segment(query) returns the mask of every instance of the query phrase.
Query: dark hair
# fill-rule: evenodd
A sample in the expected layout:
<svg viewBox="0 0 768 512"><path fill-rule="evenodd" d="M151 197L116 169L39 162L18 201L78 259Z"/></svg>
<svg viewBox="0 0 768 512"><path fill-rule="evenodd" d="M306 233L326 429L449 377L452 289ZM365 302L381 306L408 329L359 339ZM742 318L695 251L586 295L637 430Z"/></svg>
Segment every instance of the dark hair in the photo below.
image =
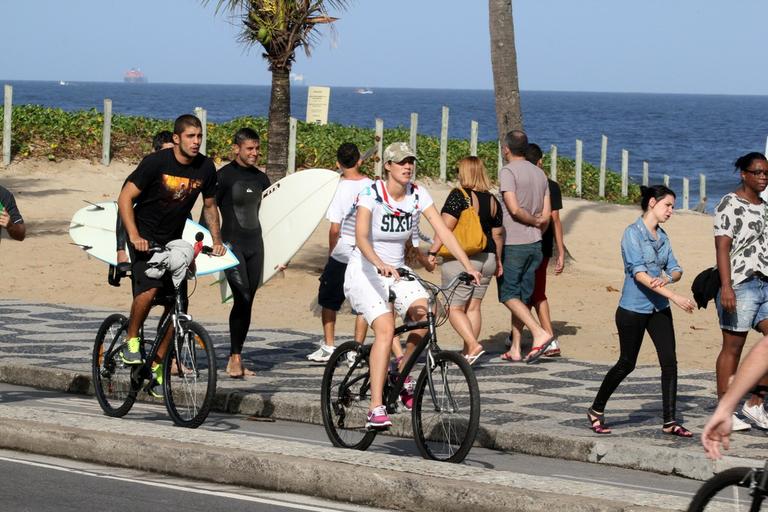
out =
<svg viewBox="0 0 768 512"><path fill-rule="evenodd" d="M734 163L736 171L747 171L750 165L756 160L761 160L765 161L768 160L764 154L757 152L750 152L738 158Z"/></svg>
<svg viewBox="0 0 768 512"><path fill-rule="evenodd" d="M354 167L360 159L360 152L358 148L354 143L346 142L340 145L337 151L337 160L342 167L346 169Z"/></svg>
<svg viewBox="0 0 768 512"><path fill-rule="evenodd" d="M528 139L526 134L521 130L513 130L508 132L505 138L505 143L507 147L514 156L525 156L525 152L528 146Z"/></svg>
<svg viewBox="0 0 768 512"><path fill-rule="evenodd" d="M180 116L175 120L174 124L173 133L177 135L181 135L187 127L194 127L202 129L202 125L200 120L195 116L191 114L185 114Z"/></svg>
<svg viewBox="0 0 768 512"><path fill-rule="evenodd" d="M159 151L164 144L169 143L173 144L173 135L169 130L164 130L159 132L153 137L152 144L154 151Z"/></svg>
<svg viewBox="0 0 768 512"><path fill-rule="evenodd" d="M260 138L256 131L247 127L245 127L238 130L235 134L233 138L233 144L240 145L246 141L251 140L259 142Z"/></svg>
<svg viewBox="0 0 768 512"><path fill-rule="evenodd" d="M530 143L527 148L525 152L525 157L527 161L535 165L543 158L543 153L541 149L538 145L534 143Z"/></svg>
<svg viewBox="0 0 768 512"><path fill-rule="evenodd" d="M673 198L677 198L675 192L671 189L664 185L655 185L650 187L640 186L641 198L641 207L644 213L648 208L650 199L652 198L658 201L670 194Z"/></svg>

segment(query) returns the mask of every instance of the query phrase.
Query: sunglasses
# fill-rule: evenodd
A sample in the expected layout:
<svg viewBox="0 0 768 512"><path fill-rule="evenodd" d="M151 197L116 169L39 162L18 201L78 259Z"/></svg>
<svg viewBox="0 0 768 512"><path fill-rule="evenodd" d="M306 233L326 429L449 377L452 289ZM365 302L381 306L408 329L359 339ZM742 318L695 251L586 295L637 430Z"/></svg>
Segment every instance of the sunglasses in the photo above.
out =
<svg viewBox="0 0 768 512"><path fill-rule="evenodd" d="M760 170L744 170L743 172L751 174L754 176L759 176L768 177L768 170L764 170L758 169Z"/></svg>

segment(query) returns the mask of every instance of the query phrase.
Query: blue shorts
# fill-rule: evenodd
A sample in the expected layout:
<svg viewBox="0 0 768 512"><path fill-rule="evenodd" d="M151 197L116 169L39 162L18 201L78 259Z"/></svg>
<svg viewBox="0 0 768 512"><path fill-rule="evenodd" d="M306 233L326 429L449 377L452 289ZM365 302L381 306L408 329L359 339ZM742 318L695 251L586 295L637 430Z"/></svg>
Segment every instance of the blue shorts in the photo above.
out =
<svg viewBox="0 0 768 512"><path fill-rule="evenodd" d="M504 303L512 299L518 299L526 304L530 301L535 285L535 272L543 258L540 241L535 243L516 245L505 245L503 252L503 275L499 284L499 301Z"/></svg>
<svg viewBox="0 0 768 512"><path fill-rule="evenodd" d="M768 318L768 282L764 278L752 277L747 280L733 286L736 298L736 310L731 313L723 310L720 301L720 294L719 290L716 299L716 305L721 329L737 332L747 332L752 328L756 329L759 323Z"/></svg>

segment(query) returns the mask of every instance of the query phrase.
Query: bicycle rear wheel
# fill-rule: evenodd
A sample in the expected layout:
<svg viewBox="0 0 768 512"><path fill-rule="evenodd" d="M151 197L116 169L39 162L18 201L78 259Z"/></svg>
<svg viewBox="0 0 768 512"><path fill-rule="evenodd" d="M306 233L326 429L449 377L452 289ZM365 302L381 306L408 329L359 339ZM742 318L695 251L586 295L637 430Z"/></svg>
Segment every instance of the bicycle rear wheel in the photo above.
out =
<svg viewBox="0 0 768 512"><path fill-rule="evenodd" d="M350 341L341 345L334 351L326 365L321 386L321 404L323 423L327 434L333 445L337 447L361 450L366 450L374 440L377 432L367 430L365 426L370 396L368 365L365 353L370 349L362 347L355 341Z"/></svg>
<svg viewBox="0 0 768 512"><path fill-rule="evenodd" d="M135 401L140 384L132 379L133 366L125 365L120 358L120 354L126 343L126 329L128 320L123 314L112 314L105 319L100 326L95 339L92 355L92 377L95 394L100 406L105 414L112 417L121 417L128 413Z"/></svg>
<svg viewBox="0 0 768 512"><path fill-rule="evenodd" d="M743 467L729 469L719 473L705 482L694 497L688 509L689 512L712 511L758 511L762 509L762 503L765 496L757 491L755 497L751 496L751 486L756 484L761 479L763 470Z"/></svg>
<svg viewBox="0 0 768 512"><path fill-rule="evenodd" d="M163 379L165 405L171 418L176 425L188 428L196 428L204 422L209 413L216 390L217 368L213 343L207 331L200 325L194 322L189 322L182 336L175 334L164 360Z"/></svg>
<svg viewBox="0 0 768 512"><path fill-rule="evenodd" d="M419 376L414 392L414 403L412 413L412 420L414 435L418 449L424 458L455 463L462 461L469 452L475 439L479 425L480 401L478 385L471 367L461 355L455 352L441 351L435 355L434 366L430 367L429 359Z"/></svg>

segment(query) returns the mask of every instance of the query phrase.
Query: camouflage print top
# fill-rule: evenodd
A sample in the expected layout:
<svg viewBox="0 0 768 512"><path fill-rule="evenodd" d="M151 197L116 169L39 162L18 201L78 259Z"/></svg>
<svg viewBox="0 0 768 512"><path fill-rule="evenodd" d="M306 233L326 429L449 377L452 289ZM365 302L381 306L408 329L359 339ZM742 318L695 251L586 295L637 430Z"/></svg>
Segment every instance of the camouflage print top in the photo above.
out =
<svg viewBox="0 0 768 512"><path fill-rule="evenodd" d="M768 241L766 237L766 227L768 223L768 206L765 202L755 205L740 197L735 193L729 193L722 198L715 208L714 219L714 236L726 236L732 239L731 253L731 277L733 285L739 284L758 273L768 277Z"/></svg>

